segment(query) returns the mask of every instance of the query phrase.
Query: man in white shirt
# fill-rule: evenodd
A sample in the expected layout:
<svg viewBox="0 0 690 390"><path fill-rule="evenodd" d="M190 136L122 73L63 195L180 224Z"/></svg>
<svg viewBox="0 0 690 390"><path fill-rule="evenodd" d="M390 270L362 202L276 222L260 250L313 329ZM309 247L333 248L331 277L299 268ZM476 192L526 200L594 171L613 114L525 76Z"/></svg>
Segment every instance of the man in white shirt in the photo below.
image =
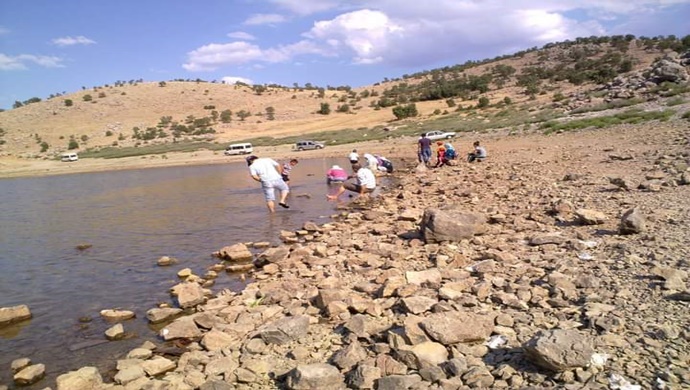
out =
<svg viewBox="0 0 690 390"><path fill-rule="evenodd" d="M247 164L249 165L251 177L256 181L260 182L262 187L268 208L272 214L275 210L275 190L280 190L280 200L279 205L284 208L290 208L285 201L289 192L289 188L282 178L283 171L282 166L272 159L268 158L258 158L257 156L251 155L246 158Z"/></svg>
<svg viewBox="0 0 690 390"><path fill-rule="evenodd" d="M374 173L369 169L358 164L353 164L352 167L355 173L356 183L345 181L334 195L327 195L328 200L336 200L346 189L352 192L358 193L361 196L367 196L367 194L373 192L376 187L376 179Z"/></svg>
<svg viewBox="0 0 690 390"><path fill-rule="evenodd" d="M359 156L356 149L353 149L351 153L350 153L348 157L351 164L353 164L358 163L359 159Z"/></svg>

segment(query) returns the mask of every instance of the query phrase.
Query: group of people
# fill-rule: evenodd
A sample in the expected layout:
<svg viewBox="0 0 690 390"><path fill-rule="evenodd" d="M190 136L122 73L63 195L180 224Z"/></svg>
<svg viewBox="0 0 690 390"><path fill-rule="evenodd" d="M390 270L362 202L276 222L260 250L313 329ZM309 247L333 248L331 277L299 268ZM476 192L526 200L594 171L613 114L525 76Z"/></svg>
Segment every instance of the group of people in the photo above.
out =
<svg viewBox="0 0 690 390"><path fill-rule="evenodd" d="M349 175L346 170L337 165L333 165L326 174L327 184L337 186L334 193L326 196L330 200L335 200L347 190L364 196L376 190L376 172L392 173L394 169L392 162L383 156L364 153L361 159L356 149L352 149L348 156L354 175ZM280 195L278 205L286 209L290 207L286 202L289 191L290 172L298 163L297 159L292 159L282 165L270 158L260 158L252 154L246 158L251 177L256 181L260 183L270 212L275 212L275 190L279 191ZM440 167L457 158L457 152L450 142L437 141L436 160L434 167ZM423 134L418 141L418 160L426 165L430 165L432 153L432 141ZM474 149L467 157L467 162L482 161L487 158L487 151L477 140L474 144Z"/></svg>
<svg viewBox="0 0 690 390"><path fill-rule="evenodd" d="M337 165L333 165L326 174L328 184L334 186L334 193L326 196L330 200L335 200L347 190L363 195L373 192L377 186L375 172L393 172L393 164L386 158L378 155L364 154L361 162L358 154L355 148L348 156L352 169L353 175L349 175L347 171ZM275 212L276 190L280 195L277 205L288 210L287 198L290 190L289 185L291 170L300 162L294 158L281 165L271 158L260 158L251 154L246 159L252 179L260 183L268 209L271 213Z"/></svg>
<svg viewBox="0 0 690 390"><path fill-rule="evenodd" d="M435 168L445 165L449 165L449 162L457 158L457 153L452 144L448 141L436 141L436 161ZM423 162L426 166L430 166L432 153L432 141L423 133L418 141L418 160L421 164ZM477 161L478 162L484 161L487 157L487 153L485 148L481 146L479 141L475 141L473 145L474 148L472 152L468 153L467 160L469 162Z"/></svg>

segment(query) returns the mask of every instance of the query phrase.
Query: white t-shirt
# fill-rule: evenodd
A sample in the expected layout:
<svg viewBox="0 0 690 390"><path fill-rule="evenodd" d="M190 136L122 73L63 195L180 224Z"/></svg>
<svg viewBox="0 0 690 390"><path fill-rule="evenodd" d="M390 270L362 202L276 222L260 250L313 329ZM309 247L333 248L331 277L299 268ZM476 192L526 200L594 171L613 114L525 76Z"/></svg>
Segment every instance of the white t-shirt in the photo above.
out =
<svg viewBox="0 0 690 390"><path fill-rule="evenodd" d="M359 159L359 155L355 152L351 152L349 155L349 160L352 161L358 161Z"/></svg>
<svg viewBox="0 0 690 390"><path fill-rule="evenodd" d="M282 179L281 176L276 169L279 165L275 160L268 158L259 158L254 161L250 167L250 174L258 176L262 182L275 180Z"/></svg>
<svg viewBox="0 0 690 390"><path fill-rule="evenodd" d="M370 189L374 189L376 186L376 180L375 176L371 170L367 168L363 167L357 171L356 176L359 184L364 187Z"/></svg>

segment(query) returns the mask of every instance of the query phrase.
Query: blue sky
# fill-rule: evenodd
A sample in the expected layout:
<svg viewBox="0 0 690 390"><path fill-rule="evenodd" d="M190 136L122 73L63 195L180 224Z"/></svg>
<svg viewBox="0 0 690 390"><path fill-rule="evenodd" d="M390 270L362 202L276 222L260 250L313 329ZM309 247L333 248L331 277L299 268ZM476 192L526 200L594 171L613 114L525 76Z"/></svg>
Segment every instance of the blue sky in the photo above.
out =
<svg viewBox="0 0 690 390"><path fill-rule="evenodd" d="M680 37L690 34L690 0L331 0L64 0L1 0L0 5L0 108L10 109L15 100L24 101L36 96L43 99L54 93L72 92L121 80L167 81L172 79L239 80L253 84L346 85L358 87L420 71L513 53L523 49L582 36L628 34L639 36L676 35Z"/></svg>

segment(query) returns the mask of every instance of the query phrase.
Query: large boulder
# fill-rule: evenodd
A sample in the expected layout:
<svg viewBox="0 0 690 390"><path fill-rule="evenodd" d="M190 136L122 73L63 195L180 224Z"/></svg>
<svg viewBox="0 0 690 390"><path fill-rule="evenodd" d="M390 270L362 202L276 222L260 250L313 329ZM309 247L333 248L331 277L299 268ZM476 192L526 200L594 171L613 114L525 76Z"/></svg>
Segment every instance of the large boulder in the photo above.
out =
<svg viewBox="0 0 690 390"><path fill-rule="evenodd" d="M27 305L17 305L19 306L8 307L4 307L0 308L0 326L1 326L31 318L32 316L29 309Z"/></svg>
<svg viewBox="0 0 690 390"><path fill-rule="evenodd" d="M673 58L673 56L668 55L652 64L652 68L649 74L649 79L658 84L665 82L679 83L687 81L689 77L687 69L679 62L677 58Z"/></svg>
<svg viewBox="0 0 690 390"><path fill-rule="evenodd" d="M173 294L177 296L178 303L181 308L190 308L203 303L206 299L203 288L197 283L191 282L184 282L177 285L172 288Z"/></svg>
<svg viewBox="0 0 690 390"><path fill-rule="evenodd" d="M553 371L559 372L577 368L584 367L588 365L594 352L593 345L593 340L587 336L574 329L558 329L540 332L524 345L525 352L529 359L534 363L540 366Z"/></svg>
<svg viewBox="0 0 690 390"><path fill-rule="evenodd" d="M431 243L447 241L458 241L471 238L475 235L483 234L486 230L486 218L483 214L467 211L453 206L440 209L425 209L421 224L421 231L427 243Z"/></svg>

